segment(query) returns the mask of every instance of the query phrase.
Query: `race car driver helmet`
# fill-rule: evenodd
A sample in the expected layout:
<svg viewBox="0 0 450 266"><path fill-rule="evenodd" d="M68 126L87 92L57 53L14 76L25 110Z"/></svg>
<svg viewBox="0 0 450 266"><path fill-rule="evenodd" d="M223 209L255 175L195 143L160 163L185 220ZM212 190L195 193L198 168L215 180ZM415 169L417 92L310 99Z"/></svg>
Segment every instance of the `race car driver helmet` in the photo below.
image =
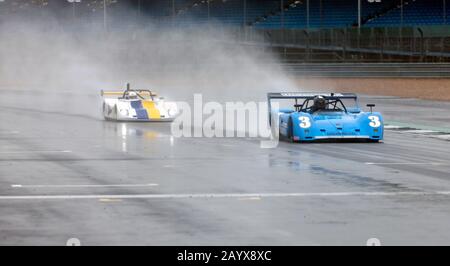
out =
<svg viewBox="0 0 450 266"><path fill-rule="evenodd" d="M137 93L133 91L132 91L128 93L128 99L137 99Z"/></svg>
<svg viewBox="0 0 450 266"><path fill-rule="evenodd" d="M322 110L326 109L326 99L322 96L318 95L320 96L315 96L314 99L314 110Z"/></svg>

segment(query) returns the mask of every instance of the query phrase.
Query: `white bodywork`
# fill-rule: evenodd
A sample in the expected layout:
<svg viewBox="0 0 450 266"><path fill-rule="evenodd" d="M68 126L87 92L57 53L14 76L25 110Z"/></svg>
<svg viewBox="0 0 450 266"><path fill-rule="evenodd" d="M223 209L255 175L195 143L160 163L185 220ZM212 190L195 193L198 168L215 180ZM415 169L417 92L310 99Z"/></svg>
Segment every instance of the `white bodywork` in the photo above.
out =
<svg viewBox="0 0 450 266"><path fill-rule="evenodd" d="M165 102L163 99L159 98L152 100L133 99L111 98L103 98L103 115L106 120L127 121L173 121L177 115L178 111L176 103L170 102ZM142 106L142 108L135 109L136 106ZM143 114L146 110L148 118Z"/></svg>

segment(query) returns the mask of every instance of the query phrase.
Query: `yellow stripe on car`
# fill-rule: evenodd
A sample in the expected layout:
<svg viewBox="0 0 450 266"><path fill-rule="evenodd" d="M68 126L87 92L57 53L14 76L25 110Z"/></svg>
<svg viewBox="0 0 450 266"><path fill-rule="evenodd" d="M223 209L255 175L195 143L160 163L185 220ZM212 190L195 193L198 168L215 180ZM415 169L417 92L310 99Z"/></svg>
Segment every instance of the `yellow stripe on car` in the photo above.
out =
<svg viewBox="0 0 450 266"><path fill-rule="evenodd" d="M142 101L143 108L146 109L148 116L151 119L160 119L161 117L159 110L156 107L155 103L151 101Z"/></svg>

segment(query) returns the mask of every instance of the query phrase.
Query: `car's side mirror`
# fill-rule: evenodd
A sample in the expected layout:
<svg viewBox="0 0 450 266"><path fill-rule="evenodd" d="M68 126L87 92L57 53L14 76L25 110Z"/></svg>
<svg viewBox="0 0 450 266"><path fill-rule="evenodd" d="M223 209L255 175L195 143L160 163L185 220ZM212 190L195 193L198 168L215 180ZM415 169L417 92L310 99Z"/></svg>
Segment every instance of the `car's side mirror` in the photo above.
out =
<svg viewBox="0 0 450 266"><path fill-rule="evenodd" d="M370 108L370 112L372 112L373 107L377 106L374 104L367 104L366 106Z"/></svg>

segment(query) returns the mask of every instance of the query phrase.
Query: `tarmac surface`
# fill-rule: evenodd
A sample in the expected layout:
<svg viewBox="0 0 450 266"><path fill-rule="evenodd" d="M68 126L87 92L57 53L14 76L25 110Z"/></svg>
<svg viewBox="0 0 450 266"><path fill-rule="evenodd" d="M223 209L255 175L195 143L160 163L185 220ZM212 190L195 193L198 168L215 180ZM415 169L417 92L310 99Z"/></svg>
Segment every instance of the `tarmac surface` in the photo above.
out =
<svg viewBox="0 0 450 266"><path fill-rule="evenodd" d="M239 138L176 138L171 136L170 123L116 123L85 115L36 109L14 105L4 96L0 103L0 245L65 245L69 238L78 238L82 245L366 245L367 239L376 238L384 245L450 245L450 143L448 139L450 104L389 97L364 97L363 102L376 102L376 110L384 113L388 125L383 143L330 143L296 144L281 142L275 149L261 149L259 139Z"/></svg>

